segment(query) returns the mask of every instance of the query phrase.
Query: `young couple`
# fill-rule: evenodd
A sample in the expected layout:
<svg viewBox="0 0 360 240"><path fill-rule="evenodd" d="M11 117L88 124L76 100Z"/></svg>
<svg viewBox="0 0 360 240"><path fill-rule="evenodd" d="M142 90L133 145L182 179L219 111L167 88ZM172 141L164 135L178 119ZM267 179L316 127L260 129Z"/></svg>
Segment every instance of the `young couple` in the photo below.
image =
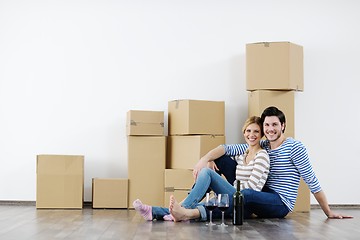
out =
<svg viewBox="0 0 360 240"><path fill-rule="evenodd" d="M235 179L242 180L241 190L244 197L244 204L245 218L250 218L253 214L262 218L283 218L293 210L301 176L304 180L328 218L339 218L351 217L333 212L329 207L326 197L312 168L305 146L300 142L291 138L286 138L284 134L286 123L284 113L275 107L268 107L263 112L260 120L247 125L251 118L245 123L243 131L246 144L224 144L210 151L204 156L199 161L195 166L193 172L196 182L189 194L182 202L178 203L175 198L171 195L169 208L153 207L143 204L137 199L133 204L136 210L147 220L159 219L179 221L195 219L205 221L208 217L208 213L204 205L200 202L209 186L216 193L227 193L231 196L235 192L235 188L232 184ZM232 216L232 199L229 209L225 212L225 216ZM215 210L213 214L214 219L221 215ZM246 171L245 166L253 166L252 170ZM223 174L228 181L224 180L218 173ZM259 141L264 133L266 140ZM236 162L231 158L235 156ZM271 167L269 171L269 158Z"/></svg>

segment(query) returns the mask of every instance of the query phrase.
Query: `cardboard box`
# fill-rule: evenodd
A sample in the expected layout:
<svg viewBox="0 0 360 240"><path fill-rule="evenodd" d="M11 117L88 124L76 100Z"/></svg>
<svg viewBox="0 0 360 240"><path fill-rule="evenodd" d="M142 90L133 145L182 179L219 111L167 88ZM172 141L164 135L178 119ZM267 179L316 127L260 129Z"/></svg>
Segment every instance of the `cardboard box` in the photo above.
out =
<svg viewBox="0 0 360 240"><path fill-rule="evenodd" d="M186 198L194 183L194 179L192 174L192 170L186 169L166 169L165 172L165 196L164 203L165 201L165 206L169 206L169 200L171 195L175 195L174 196L179 202L185 198Z"/></svg>
<svg viewBox="0 0 360 240"><path fill-rule="evenodd" d="M252 116L255 115L260 117L264 109L270 106L274 106L284 112L286 120L285 136L290 137L294 137L295 133L295 115L294 111L295 105L295 91L282 91L260 90L248 92L248 116Z"/></svg>
<svg viewBox="0 0 360 240"><path fill-rule="evenodd" d="M201 135L199 134L225 135L225 105L224 101L215 101L193 100L177 100L173 101L168 101L168 113L169 135L189 135L194 134Z"/></svg>
<svg viewBox="0 0 360 240"><path fill-rule="evenodd" d="M192 170L188 169L165 169L165 189L166 191L171 190L187 190L191 189L194 183L194 180Z"/></svg>
<svg viewBox="0 0 360 240"><path fill-rule="evenodd" d="M246 44L246 76L247 90L251 91L256 90L293 90L302 91L304 90L303 75L303 47L294 43L286 42L262 42L258 43Z"/></svg>
<svg viewBox="0 0 360 240"><path fill-rule="evenodd" d="M126 129L127 135L141 135L145 136L147 135L152 136L150 135L158 136L164 135L164 111L147 111L135 110L131 110L127 112L127 116Z"/></svg>
<svg viewBox="0 0 360 240"><path fill-rule="evenodd" d="M310 210L310 191L307 185L301 177L300 183L299 190L298 188L298 193L296 201L293 212L309 212Z"/></svg>
<svg viewBox="0 0 360 240"><path fill-rule="evenodd" d="M128 179L108 178L92 178L92 208L128 208Z"/></svg>
<svg viewBox="0 0 360 240"><path fill-rule="evenodd" d="M220 145L225 143L225 136L205 135L191 135L187 136L168 136L168 151L167 168L174 169L192 169L199 160L203 156L212 149Z"/></svg>
<svg viewBox="0 0 360 240"><path fill-rule="evenodd" d="M285 113L286 120L286 124L285 133L284 133L286 137L291 137L295 138L295 91L282 91L260 90L248 92L248 116L252 116L254 115L261 116L264 109L270 106L275 106ZM301 179L296 202L294 212L308 212L310 209L310 191L307 186L305 182Z"/></svg>
<svg viewBox="0 0 360 240"><path fill-rule="evenodd" d="M129 208L133 208L132 204L138 197L143 203L154 206L164 206L164 176L166 161L166 136L154 136L150 137L138 136L128 136L128 168L129 190L129 203L128 201Z"/></svg>
<svg viewBox="0 0 360 240"><path fill-rule="evenodd" d="M80 209L83 207L84 185L84 156L66 155L37 155L37 181L36 204L36 208L51 208L74 209Z"/></svg>
<svg viewBox="0 0 360 240"><path fill-rule="evenodd" d="M168 190L164 195L164 207L169 207L170 201L170 196L173 195L178 202L182 201L184 199L188 196L190 190Z"/></svg>

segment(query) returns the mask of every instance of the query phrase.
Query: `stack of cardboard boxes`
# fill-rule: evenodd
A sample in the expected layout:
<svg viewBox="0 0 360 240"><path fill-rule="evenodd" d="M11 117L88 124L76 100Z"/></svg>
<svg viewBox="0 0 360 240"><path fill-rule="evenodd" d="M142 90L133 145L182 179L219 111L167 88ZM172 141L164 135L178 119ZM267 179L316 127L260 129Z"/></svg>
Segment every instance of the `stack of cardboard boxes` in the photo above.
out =
<svg viewBox="0 0 360 240"><path fill-rule="evenodd" d="M192 169L199 160L203 156L210 150L225 143L225 103L221 101L187 100L168 101L168 126L169 134L167 138L164 129L164 111L147 111L131 110L127 112L128 160L128 179L110 179L92 178L93 208L125 208L132 207L131 203L138 198L147 204L155 206L169 206L169 195L173 195L180 201L186 197L194 182L192 174ZM295 137L294 97L296 91L303 91L303 47L289 42L272 42L270 43L254 43L246 45L246 77L248 96L248 116L256 115L260 116L263 110L269 106L276 106L286 114L286 128L285 135L289 137ZM84 191L84 156L48 155L38 155L37 160L37 191L36 208L82 208ZM310 211L310 193L303 179L300 184L299 192L294 211Z"/></svg>
<svg viewBox="0 0 360 240"><path fill-rule="evenodd" d="M138 198L148 205L157 206L164 206L164 176L166 161L166 137L164 134L164 111L149 111L131 110L127 112L127 125L126 123L128 139L128 160L129 198L128 197L129 208L132 208L132 202Z"/></svg>
<svg viewBox="0 0 360 240"><path fill-rule="evenodd" d="M263 110L270 106L275 106L284 112L286 119L285 136L295 138L295 91L303 91L304 87L303 80L303 47L299 45L289 42L267 42L265 43L252 43L246 45L246 82L248 94L248 116L256 115L260 116ZM294 211L308 212L310 209L310 192L306 184L301 180L297 199Z"/></svg>
<svg viewBox="0 0 360 240"><path fill-rule="evenodd" d="M169 130L167 158L167 168L165 172L165 206L168 206L170 195L174 195L180 201L186 197L194 182L192 174L192 169L202 156L212 149L220 145L225 143L225 103L221 101L187 100L176 100L168 102L168 126Z"/></svg>

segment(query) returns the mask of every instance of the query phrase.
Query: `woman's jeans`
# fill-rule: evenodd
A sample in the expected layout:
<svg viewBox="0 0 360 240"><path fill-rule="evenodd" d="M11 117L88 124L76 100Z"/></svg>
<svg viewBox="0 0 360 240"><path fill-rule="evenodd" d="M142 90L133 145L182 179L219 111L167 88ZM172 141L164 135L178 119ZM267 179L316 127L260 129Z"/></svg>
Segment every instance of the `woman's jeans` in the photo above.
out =
<svg viewBox="0 0 360 240"><path fill-rule="evenodd" d="M205 207L203 203L200 203L206 193L211 189L217 194L229 194L229 207L225 212L225 217L231 217L233 209L233 199L232 197L235 191L233 184L236 178L235 172L237 163L231 158L225 155L215 160L215 163L220 170L216 172L208 168L203 168L198 175L197 181L188 195L181 205L185 208L192 209L197 208L201 215L200 220L204 221L208 220L209 212ZM283 203L279 195L275 192L265 186L261 192L250 189L241 190L244 197L244 218L250 218L252 214L256 215L263 218L283 218L288 214L289 210ZM169 209L160 207L152 207L153 218L156 219L162 220L164 215L170 214ZM217 207L213 212L213 219L221 218L221 212ZM227 180L219 175L223 174Z"/></svg>

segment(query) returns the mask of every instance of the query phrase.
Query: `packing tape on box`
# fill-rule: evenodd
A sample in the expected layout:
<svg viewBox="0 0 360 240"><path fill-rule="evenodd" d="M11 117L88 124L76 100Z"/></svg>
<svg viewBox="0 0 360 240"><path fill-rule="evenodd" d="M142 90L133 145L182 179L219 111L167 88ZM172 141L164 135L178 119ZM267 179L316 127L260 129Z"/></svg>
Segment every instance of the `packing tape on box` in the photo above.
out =
<svg viewBox="0 0 360 240"><path fill-rule="evenodd" d="M131 120L130 123L130 125L135 126L137 126L137 124L152 125L156 125L158 124L162 127L164 127L164 122L156 123L141 122L137 122L133 120Z"/></svg>
<svg viewBox="0 0 360 240"><path fill-rule="evenodd" d="M170 187L166 187L164 188L165 192L175 192L176 190L181 191L191 191L191 189L185 188L180 188Z"/></svg>

